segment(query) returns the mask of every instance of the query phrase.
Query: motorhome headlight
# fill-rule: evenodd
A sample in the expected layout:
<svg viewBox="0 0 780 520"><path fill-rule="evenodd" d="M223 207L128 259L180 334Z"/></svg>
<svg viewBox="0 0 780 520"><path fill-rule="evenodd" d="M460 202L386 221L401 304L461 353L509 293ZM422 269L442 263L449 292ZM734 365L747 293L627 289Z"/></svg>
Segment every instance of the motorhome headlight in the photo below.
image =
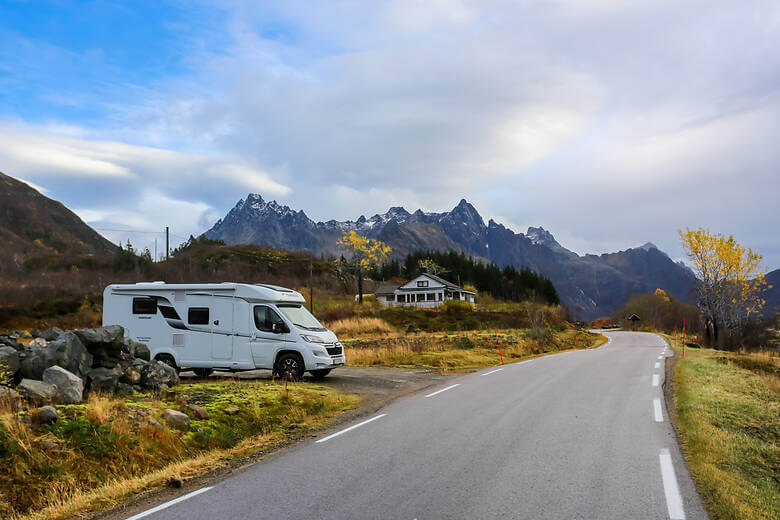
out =
<svg viewBox="0 0 780 520"><path fill-rule="evenodd" d="M320 338L321 337L311 335L301 334L301 338L305 341L312 343L319 343L321 344L325 342Z"/></svg>

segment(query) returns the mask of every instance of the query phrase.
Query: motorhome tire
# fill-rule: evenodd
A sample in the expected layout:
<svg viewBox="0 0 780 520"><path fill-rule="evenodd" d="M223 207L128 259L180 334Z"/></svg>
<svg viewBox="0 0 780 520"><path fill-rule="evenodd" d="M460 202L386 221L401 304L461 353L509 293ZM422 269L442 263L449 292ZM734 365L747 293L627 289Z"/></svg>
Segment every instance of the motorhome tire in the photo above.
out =
<svg viewBox="0 0 780 520"><path fill-rule="evenodd" d="M193 371L196 375L197 377L201 378L205 378L207 377L213 373L213 368L194 368Z"/></svg>
<svg viewBox="0 0 780 520"><path fill-rule="evenodd" d="M318 380L320 380L327 376L331 371L333 369L321 369L319 370L311 370L310 373L313 379Z"/></svg>
<svg viewBox="0 0 780 520"><path fill-rule="evenodd" d="M303 361L299 355L295 353L284 353L277 359L275 372L282 378L293 380L299 380L301 379L305 369Z"/></svg>
<svg viewBox="0 0 780 520"><path fill-rule="evenodd" d="M164 363L173 368L179 373L179 368L176 364L175 360L172 355L166 354L160 354L156 357L156 361L157 360Z"/></svg>

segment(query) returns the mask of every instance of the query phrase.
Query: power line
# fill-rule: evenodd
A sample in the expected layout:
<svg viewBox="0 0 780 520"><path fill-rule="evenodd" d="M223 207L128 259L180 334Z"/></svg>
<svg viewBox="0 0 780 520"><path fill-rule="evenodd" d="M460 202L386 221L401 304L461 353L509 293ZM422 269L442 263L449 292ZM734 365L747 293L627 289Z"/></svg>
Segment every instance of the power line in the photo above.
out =
<svg viewBox="0 0 780 520"><path fill-rule="evenodd" d="M117 232L132 233L157 234L164 234L164 231L149 231L141 230L123 229L119 229L103 228L93 227L94 230L101 231Z"/></svg>

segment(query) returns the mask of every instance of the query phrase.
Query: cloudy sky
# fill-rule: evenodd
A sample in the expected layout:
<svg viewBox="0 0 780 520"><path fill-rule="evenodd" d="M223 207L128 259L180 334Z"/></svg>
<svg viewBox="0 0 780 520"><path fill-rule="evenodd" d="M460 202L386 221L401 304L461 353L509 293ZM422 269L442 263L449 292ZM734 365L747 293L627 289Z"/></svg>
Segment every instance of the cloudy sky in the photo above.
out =
<svg viewBox="0 0 780 520"><path fill-rule="evenodd" d="M119 0L0 2L0 171L25 180L67 205L113 240L130 238L139 245L151 244L154 232L170 224L175 239L205 230L250 191L303 210L314 220L343 219L383 212L391 205L443 212L465 197L483 214L520 231L542 224L565 246L580 253L614 251L652 241L676 259L682 256L676 229L703 226L735 237L763 254L768 268L780 268L780 3L775 0L702 0L637 2L628 0L486 1L433 0L304 2Z"/></svg>

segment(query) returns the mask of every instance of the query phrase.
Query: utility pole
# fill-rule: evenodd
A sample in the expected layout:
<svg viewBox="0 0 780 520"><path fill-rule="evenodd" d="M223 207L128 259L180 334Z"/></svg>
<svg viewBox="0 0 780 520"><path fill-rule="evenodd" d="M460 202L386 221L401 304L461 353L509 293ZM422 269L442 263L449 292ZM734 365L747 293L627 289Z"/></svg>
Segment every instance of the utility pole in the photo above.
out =
<svg viewBox="0 0 780 520"><path fill-rule="evenodd" d="M157 239L155 236L154 243L154 262L158 262L159 259L157 255Z"/></svg>
<svg viewBox="0 0 780 520"><path fill-rule="evenodd" d="M313 263L311 257L310 258L310 277L309 281L310 295L310 311L313 315Z"/></svg>
<svg viewBox="0 0 780 520"><path fill-rule="evenodd" d="M166 261L169 260L169 250L170 252L169 245L169 228L167 225L165 229L166 243L166 248L165 255Z"/></svg>

